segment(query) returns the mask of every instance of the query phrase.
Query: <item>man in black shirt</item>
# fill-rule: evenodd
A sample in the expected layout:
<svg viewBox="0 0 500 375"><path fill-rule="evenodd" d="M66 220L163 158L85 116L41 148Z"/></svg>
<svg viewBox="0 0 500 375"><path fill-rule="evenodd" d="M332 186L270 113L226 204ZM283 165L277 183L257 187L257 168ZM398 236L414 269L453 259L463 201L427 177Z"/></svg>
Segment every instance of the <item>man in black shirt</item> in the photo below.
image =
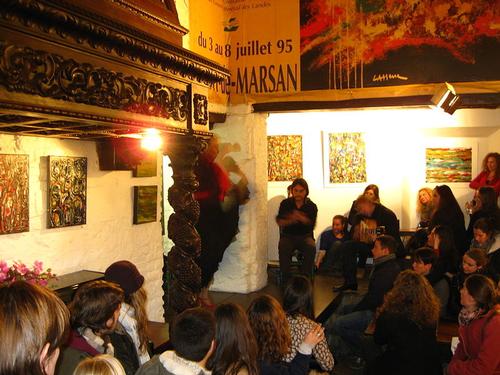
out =
<svg viewBox="0 0 500 375"><path fill-rule="evenodd" d="M383 234L389 235L396 240L397 246L396 255L401 255L403 248L399 233L399 222L395 214L391 210L379 203L377 203L370 197L366 195L360 195L356 201L355 205L359 215L355 218L355 223L351 229L353 241L349 241L342 245L341 255L343 260L343 268L344 284L333 289L338 292L345 290L357 290L356 267L356 263L359 268L364 269L367 258L371 255L371 251L375 240L378 235Z"/></svg>
<svg viewBox="0 0 500 375"><path fill-rule="evenodd" d="M303 258L300 272L310 277L313 271L314 261L316 249L313 231L316 222L317 214L317 207L308 197L309 191L307 182L304 179L300 178L293 181L291 188L291 197L286 199L281 202L276 221L280 228L279 255L280 269L285 281L287 280L290 272L292 254L295 249L301 251Z"/></svg>

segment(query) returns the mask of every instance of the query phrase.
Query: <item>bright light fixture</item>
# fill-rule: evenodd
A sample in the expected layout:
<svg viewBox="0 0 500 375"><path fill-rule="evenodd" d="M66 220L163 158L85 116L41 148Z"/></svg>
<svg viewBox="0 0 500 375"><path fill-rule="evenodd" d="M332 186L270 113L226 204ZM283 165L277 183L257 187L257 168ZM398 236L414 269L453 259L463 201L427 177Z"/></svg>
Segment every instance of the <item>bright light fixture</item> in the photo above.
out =
<svg viewBox="0 0 500 375"><path fill-rule="evenodd" d="M162 144L162 138L160 137L160 133L157 129L153 128L149 128L142 134L141 141L141 147L147 150L151 151L155 151L159 149Z"/></svg>

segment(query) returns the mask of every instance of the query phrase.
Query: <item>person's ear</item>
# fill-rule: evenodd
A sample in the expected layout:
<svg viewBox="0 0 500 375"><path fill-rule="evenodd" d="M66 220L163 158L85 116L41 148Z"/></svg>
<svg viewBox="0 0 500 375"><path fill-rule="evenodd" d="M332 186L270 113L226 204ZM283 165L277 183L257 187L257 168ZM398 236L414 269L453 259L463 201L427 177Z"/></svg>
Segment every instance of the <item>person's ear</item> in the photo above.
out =
<svg viewBox="0 0 500 375"><path fill-rule="evenodd" d="M40 359L40 366L44 371L45 374L46 372L46 368L48 353L50 345L49 343L46 343L43 347L41 351L39 361Z"/></svg>
<svg viewBox="0 0 500 375"><path fill-rule="evenodd" d="M47 354L49 353L50 344L46 343L42 349L40 356L40 367L45 375L53 375L55 371L56 364L59 357L60 349L56 348L51 355Z"/></svg>

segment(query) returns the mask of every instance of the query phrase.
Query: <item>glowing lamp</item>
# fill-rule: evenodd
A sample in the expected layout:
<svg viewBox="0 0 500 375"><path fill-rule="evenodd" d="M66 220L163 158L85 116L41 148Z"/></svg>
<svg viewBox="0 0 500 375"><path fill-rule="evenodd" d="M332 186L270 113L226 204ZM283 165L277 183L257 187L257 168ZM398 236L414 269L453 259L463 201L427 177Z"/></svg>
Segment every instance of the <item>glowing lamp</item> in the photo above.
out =
<svg viewBox="0 0 500 375"><path fill-rule="evenodd" d="M141 140L141 147L149 151L154 151L159 149L162 144L162 138L160 137L160 133L157 129L151 128L145 131L142 135Z"/></svg>

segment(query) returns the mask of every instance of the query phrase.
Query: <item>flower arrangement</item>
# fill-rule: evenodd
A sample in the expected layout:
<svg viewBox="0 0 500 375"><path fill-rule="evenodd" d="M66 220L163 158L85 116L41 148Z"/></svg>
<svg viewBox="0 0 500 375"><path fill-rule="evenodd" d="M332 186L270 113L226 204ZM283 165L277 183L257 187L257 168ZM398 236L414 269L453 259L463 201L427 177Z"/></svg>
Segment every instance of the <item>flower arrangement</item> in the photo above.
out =
<svg viewBox="0 0 500 375"><path fill-rule="evenodd" d="M50 268L43 270L43 262L39 261L35 261L31 269L20 261L15 261L9 266L7 262L3 260L0 260L0 286L9 285L16 281L26 281L30 283L45 286L50 278L55 277Z"/></svg>

